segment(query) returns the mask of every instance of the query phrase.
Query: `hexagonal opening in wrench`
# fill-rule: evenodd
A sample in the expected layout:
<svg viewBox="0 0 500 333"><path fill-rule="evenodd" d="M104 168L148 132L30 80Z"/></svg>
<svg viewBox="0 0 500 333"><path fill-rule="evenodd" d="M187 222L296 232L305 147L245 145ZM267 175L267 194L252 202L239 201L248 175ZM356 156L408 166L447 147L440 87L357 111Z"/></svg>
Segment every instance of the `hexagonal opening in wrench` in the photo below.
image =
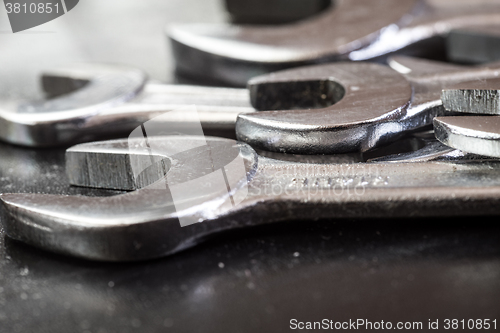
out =
<svg viewBox="0 0 500 333"><path fill-rule="evenodd" d="M345 88L340 84L334 81L328 80L313 80L309 81L302 81L280 82L264 83L257 85L250 86L251 96L251 104L258 110L292 110L324 108L332 105L340 101L345 96Z"/></svg>

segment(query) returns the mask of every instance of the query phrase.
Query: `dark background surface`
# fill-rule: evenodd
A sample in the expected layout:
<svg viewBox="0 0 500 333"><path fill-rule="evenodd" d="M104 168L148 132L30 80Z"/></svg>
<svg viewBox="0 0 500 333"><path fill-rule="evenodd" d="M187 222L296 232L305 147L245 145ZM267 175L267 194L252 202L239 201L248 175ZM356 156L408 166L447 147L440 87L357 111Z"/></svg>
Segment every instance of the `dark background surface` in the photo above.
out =
<svg viewBox="0 0 500 333"><path fill-rule="evenodd" d="M168 258L132 264L113 264L89 262L51 254L8 239L0 230L0 332L261 332L289 331L289 320L312 321L327 318L337 321L364 319L375 321L420 321L452 319L500 319L500 228L497 217L463 219L427 219L310 221L290 222L223 234L202 245ZM171 22L222 22L226 19L221 2L202 0L139 1L135 0L84 0L68 14L48 24L14 35L10 32L5 10L0 10L0 98L41 98L37 77L40 70L77 61L96 61L129 64L145 69L152 78L173 82L172 63L163 33L164 24ZM31 150L0 144L0 192L29 192L92 195L109 195L118 193L70 187L64 172L64 150Z"/></svg>

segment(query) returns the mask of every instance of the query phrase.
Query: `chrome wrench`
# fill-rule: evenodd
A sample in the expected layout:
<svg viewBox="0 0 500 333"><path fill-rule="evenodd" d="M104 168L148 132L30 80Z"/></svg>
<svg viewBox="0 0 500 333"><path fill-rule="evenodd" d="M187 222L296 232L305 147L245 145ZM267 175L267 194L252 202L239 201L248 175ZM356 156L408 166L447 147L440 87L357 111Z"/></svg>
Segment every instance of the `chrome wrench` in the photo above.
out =
<svg viewBox="0 0 500 333"><path fill-rule="evenodd" d="M452 30L490 24L498 26L500 19L500 0L488 0L477 2L454 0L339 0L335 6L314 17L300 22L282 26L248 26L192 24L171 26L168 31L172 45L178 71L184 75L214 79L233 85L244 86L251 77L288 68L314 64L346 60L362 61L377 58L408 47L414 46L413 53L422 53L429 52L436 48L436 40L446 35Z"/></svg>
<svg viewBox="0 0 500 333"><path fill-rule="evenodd" d="M129 189L129 184L145 186L129 193L105 198L35 194L2 194L2 222L7 234L11 237L47 250L93 260L118 261L142 260L171 254L192 246L221 231L295 219L355 217L382 217L499 214L500 166L498 161L467 162L361 163L321 163L315 164L276 160L257 155L250 146L227 139L177 136L173 137L150 137L149 147L144 140L122 140L78 145L69 150L67 170L71 179L86 179L86 186L99 186L101 177L108 177L116 180L114 184ZM189 182L219 172L227 174L221 186L216 186L216 182L201 182L214 191L203 191ZM166 150L186 144L198 146L189 151L169 156L163 153L147 153L150 146L162 147ZM194 196L182 196L180 211L174 200L177 185ZM147 166L141 174L130 172L131 166L139 164ZM179 222L186 218L196 222L185 226ZM236 159L242 164L233 164Z"/></svg>

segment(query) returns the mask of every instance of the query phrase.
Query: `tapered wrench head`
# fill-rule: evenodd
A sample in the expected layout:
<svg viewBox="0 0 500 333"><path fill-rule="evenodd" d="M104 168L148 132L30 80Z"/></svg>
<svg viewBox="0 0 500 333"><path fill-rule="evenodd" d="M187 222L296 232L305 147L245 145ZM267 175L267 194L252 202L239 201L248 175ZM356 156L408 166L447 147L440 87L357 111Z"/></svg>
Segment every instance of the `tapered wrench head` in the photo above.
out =
<svg viewBox="0 0 500 333"><path fill-rule="evenodd" d="M122 66L114 66L87 64L80 64L68 68L64 68L47 72L42 79L44 88L50 96L59 96L46 101L24 102L5 102L0 105L0 139L15 144L39 147L55 146L77 141L84 141L87 134L82 129L90 117L102 110L125 102L135 97L143 88L147 79L146 75L139 70Z"/></svg>
<svg viewBox="0 0 500 333"><path fill-rule="evenodd" d="M345 0L337 2L336 6L313 18L302 22L278 27L187 25L179 25L168 28L178 71L191 76L204 76L238 86L244 86L250 77L287 68L328 61L346 59L350 52L365 47L377 39L383 29L391 26L395 27L421 2L417 0Z"/></svg>
<svg viewBox="0 0 500 333"><path fill-rule="evenodd" d="M457 117L438 117L434 119L434 126L437 139L446 145L466 152L493 157L500 157L500 117L496 116L459 116Z"/></svg>
<svg viewBox="0 0 500 333"><path fill-rule="evenodd" d="M449 111L459 112L467 114L463 116L445 117L438 117L434 119L434 123L436 138L443 143L451 147L471 153L492 157L500 157L500 79L491 79L468 81L442 91L442 96L443 106ZM478 116L472 116L469 114L478 114Z"/></svg>
<svg viewBox="0 0 500 333"><path fill-rule="evenodd" d="M262 76L248 81L254 108L261 110L282 110L244 114L239 115L236 126L236 132L238 139L258 148L270 151L303 154L327 154L367 150L383 143L407 129L397 121L405 116L412 97L412 89L410 83L400 74L386 66L369 63L337 63L329 65L317 65L282 71ZM300 110L286 110L288 108L303 108Z"/></svg>
<svg viewBox="0 0 500 333"><path fill-rule="evenodd" d="M68 154L80 163L80 166L70 162L68 170L71 179L87 179L84 185L91 186L104 177L115 178L116 188L130 189L130 184L137 184L141 189L113 197L93 197L28 194L2 194L0 198L2 203L2 221L7 234L11 237L39 247L61 253L97 260L137 260L157 257L178 251L191 245L204 235L205 224L195 223L199 221L209 222L213 215L220 216L244 199L248 179L252 178L257 167L257 155L249 146L226 139L203 137L175 137L158 137L85 144L73 148ZM147 186L140 180L145 178L154 184ZM101 173L98 180L93 173L97 171ZM194 223L188 227L182 227Z"/></svg>

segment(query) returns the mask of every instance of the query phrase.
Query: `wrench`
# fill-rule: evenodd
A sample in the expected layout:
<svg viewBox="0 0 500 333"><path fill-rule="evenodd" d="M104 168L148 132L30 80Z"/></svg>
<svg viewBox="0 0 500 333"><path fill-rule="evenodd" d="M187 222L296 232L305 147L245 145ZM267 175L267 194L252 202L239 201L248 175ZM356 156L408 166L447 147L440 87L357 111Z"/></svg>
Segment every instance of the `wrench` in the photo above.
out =
<svg viewBox="0 0 500 333"><path fill-rule="evenodd" d="M252 103L258 109L282 109L296 105L300 106L302 95L315 97L311 90L320 96L316 100L316 107L326 100L339 101L331 106L310 110L295 110L239 114L236 126L237 138L255 148L277 152L301 154L330 154L357 151L366 151L395 140L406 132L430 125L435 116L445 114L441 99L441 90L472 79L488 79L498 77L500 70L500 64L496 63L481 67L466 67L407 57L398 56L390 59L389 65L401 75L383 66L367 63L339 63L298 68L260 76L249 81ZM282 96L290 96L288 105Z"/></svg>
<svg viewBox="0 0 500 333"><path fill-rule="evenodd" d="M116 261L140 260L168 255L190 247L221 231L295 219L357 217L382 217L498 214L500 193L500 165L498 161L484 161L480 163L426 162L402 163L321 163L315 164L276 160L260 156L248 145L223 138L173 136L79 144L68 151L68 171L71 179L87 179L87 185L100 185L99 179L91 177L97 169L103 176L116 179L115 185L122 184L127 190L133 182L139 189L126 194L103 198L36 194L1 194L2 221L7 234L13 238L47 250L93 260ZM191 181L217 173L226 175L220 187L213 181L199 183L206 186L194 186ZM180 146L195 146L195 148L171 155L167 152ZM178 193L178 185L184 191L180 197L180 207L174 200ZM141 173L129 172L137 164L144 166ZM199 223L182 226L182 220L187 218ZM148 155L150 147L159 149Z"/></svg>
<svg viewBox="0 0 500 333"><path fill-rule="evenodd" d="M143 88L146 78L143 72L137 70L118 66L114 67L80 65L66 71L63 80L54 80L54 73L49 73L42 78L43 86L52 92L48 95L54 96L76 89L73 93L61 98L38 102L5 102L0 105L0 137L4 140L11 143L38 146L52 145L72 140L74 136L85 136L84 125L85 119L103 109L108 109L114 105L126 102L134 98ZM75 80L69 80L65 77L75 77Z"/></svg>
<svg viewBox="0 0 500 333"><path fill-rule="evenodd" d="M444 143L445 145L471 153L493 157L500 157L500 117L474 116L476 117L439 117L434 119L434 125L437 139Z"/></svg>
<svg viewBox="0 0 500 333"><path fill-rule="evenodd" d="M104 67L88 67L78 70L58 70L44 75L44 87L50 96L59 96L46 104L65 111L51 112L47 106L28 118L22 113L0 111L0 138L13 143L32 146L52 146L101 139L111 136L126 135L136 127L154 117L190 104L197 104L198 117L192 118L189 113L172 117L165 121L188 128L200 122L206 134L234 137L236 120L240 114L236 129L237 138L258 148L272 151L303 154L327 154L352 151L365 151L397 139L403 132L430 125L433 117L441 113L441 89L472 78L491 78L498 74L498 66L471 68L395 56L390 63L401 75L382 65L361 63L340 63L293 69L259 77L249 81L249 90L239 89L163 85L151 82L145 84L145 77L138 74L141 78L138 88L127 95L132 97L126 100L82 108L76 104L82 100L73 96L84 95L96 84L83 85L87 80L92 82L106 71L113 72L115 81L121 81L128 72L122 68ZM276 110L289 108L305 110L297 110L255 113L256 110Z"/></svg>
<svg viewBox="0 0 500 333"><path fill-rule="evenodd" d="M42 102L10 102L0 104L0 139L13 144L36 147L46 147L66 145L119 136L125 136L138 126L156 116L193 104L197 105L198 115L204 126L206 133L234 137L234 124L239 113L255 111L250 105L247 91L243 89L217 88L175 85L166 85L155 82L148 82L145 74L139 70L122 66L89 64L80 64L75 66L45 72L42 77L43 88L47 95L53 98ZM181 125L190 119L170 119Z"/></svg>
<svg viewBox="0 0 500 333"><path fill-rule="evenodd" d="M437 139L449 146L455 148L468 152L493 157L500 157L500 115L499 97L500 91L500 79L489 79L487 80L479 80L462 83L452 88L443 90L442 95L443 104L447 110L470 114L479 114L476 116L471 116L439 117L434 119L435 130Z"/></svg>
<svg viewBox="0 0 500 333"><path fill-rule="evenodd" d="M343 60L367 60L383 56L413 45L417 53L428 52L436 48L436 39L456 29L489 24L498 26L500 19L500 0L484 0L478 4L470 1L450 0L341 0L333 7L313 18L297 23L276 27L270 26L186 25L177 25L170 27L168 32L176 61L177 71L185 76L200 77L219 80L225 84L244 86L249 79L254 76L293 67Z"/></svg>

